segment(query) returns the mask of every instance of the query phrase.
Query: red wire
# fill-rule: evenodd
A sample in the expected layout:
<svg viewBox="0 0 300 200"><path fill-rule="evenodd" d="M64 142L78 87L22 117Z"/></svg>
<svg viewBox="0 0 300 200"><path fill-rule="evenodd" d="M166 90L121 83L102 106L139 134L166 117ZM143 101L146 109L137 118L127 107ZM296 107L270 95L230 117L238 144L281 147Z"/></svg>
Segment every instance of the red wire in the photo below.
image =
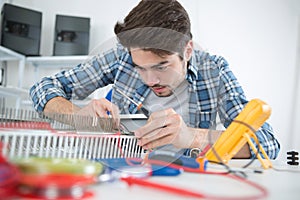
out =
<svg viewBox="0 0 300 200"><path fill-rule="evenodd" d="M126 182L130 185L135 184L147 187L150 187L166 191L172 193L185 195L210 199L217 200L232 200L243 199L247 200L262 199L266 198L268 196L268 192L264 187L260 186L260 185L241 177L230 174L227 172L217 172L205 171L198 169L178 165L171 163L158 160L152 160L146 159L143 164L154 164L163 166L167 166L172 168L182 170L186 172L196 173L203 174L218 175L222 176L239 181L256 189L261 192L261 194L249 196L239 197L230 196L226 197L223 197L211 195L206 195L202 193L189 190L185 190L181 188L164 184L159 184L151 182L146 180L140 181L136 181L137 178L133 179L121 179ZM139 161L139 159L133 158L128 158L129 162L130 160L135 161ZM181 193L177 192L181 190Z"/></svg>
<svg viewBox="0 0 300 200"><path fill-rule="evenodd" d="M122 177L120 178L121 180L126 182L129 186L135 184L143 186L157 189L180 195L189 196L194 197L201 198L205 197L200 193L194 192L193 191L180 188L167 185L168 184L161 184L152 182L144 179L132 177L133 176L128 176L130 177Z"/></svg>

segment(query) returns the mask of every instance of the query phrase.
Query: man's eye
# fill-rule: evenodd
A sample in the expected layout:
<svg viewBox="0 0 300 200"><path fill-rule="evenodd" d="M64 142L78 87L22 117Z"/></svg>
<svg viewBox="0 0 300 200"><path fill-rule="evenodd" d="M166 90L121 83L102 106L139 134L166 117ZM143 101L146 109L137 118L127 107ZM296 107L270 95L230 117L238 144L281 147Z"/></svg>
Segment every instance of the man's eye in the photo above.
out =
<svg viewBox="0 0 300 200"><path fill-rule="evenodd" d="M143 68L139 66L135 66L137 70L141 71L145 71L145 68Z"/></svg>
<svg viewBox="0 0 300 200"><path fill-rule="evenodd" d="M168 68L168 66L158 66L154 68L156 69L154 70L161 71L166 71Z"/></svg>

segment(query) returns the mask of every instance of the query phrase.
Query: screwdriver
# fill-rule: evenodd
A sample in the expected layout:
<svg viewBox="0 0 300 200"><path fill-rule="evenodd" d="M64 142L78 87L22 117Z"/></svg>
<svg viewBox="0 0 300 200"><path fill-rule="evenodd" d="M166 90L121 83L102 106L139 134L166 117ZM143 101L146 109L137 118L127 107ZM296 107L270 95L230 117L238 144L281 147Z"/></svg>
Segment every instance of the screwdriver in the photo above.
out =
<svg viewBox="0 0 300 200"><path fill-rule="evenodd" d="M133 103L134 104L136 105L138 110L142 110L141 111L148 119L150 115L150 112L144 107L142 103L139 104L136 102L131 98L119 89L114 85L112 87L123 96Z"/></svg>

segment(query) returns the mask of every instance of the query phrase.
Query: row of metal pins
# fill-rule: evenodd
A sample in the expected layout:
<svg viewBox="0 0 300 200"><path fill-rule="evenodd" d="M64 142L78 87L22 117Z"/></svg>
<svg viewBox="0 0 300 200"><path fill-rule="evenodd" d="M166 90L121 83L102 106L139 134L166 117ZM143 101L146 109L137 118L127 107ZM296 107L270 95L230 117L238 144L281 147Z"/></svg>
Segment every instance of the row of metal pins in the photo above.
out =
<svg viewBox="0 0 300 200"><path fill-rule="evenodd" d="M59 114L48 115L46 116L31 110L21 110L10 108L0 108L0 129L3 124L12 129L6 130L0 130L0 138L6 148L3 149L3 154L11 158L14 157L27 157L33 155L41 157L64 158L81 158L85 159L98 158L140 157L142 150L137 144L136 138L129 136L117 135L78 135L70 134L70 132L55 132L49 131L49 123L55 130L82 131L88 131L87 134L91 131L113 132L114 123L112 119L93 118L88 116L79 116Z"/></svg>
<svg viewBox="0 0 300 200"><path fill-rule="evenodd" d="M118 132L120 128L116 126L116 124L112 118L106 118L87 116L83 116L71 114L48 113L46 114L42 113L38 113L32 110L26 110L10 108L0 108L0 124L3 128L3 126L12 128L41 129L50 129L49 126L56 130L87 132L110 133Z"/></svg>
<svg viewBox="0 0 300 200"><path fill-rule="evenodd" d="M101 135L95 136L89 135L83 136L59 134L52 134L44 131L32 132L23 132L25 131L11 133L11 132L0 131L0 139L4 144L3 155L10 158L19 157L27 157L32 156L58 158L76 158L85 159L108 158L133 157L140 157L142 152L141 147L137 145L137 142L136 138L130 136L116 135Z"/></svg>

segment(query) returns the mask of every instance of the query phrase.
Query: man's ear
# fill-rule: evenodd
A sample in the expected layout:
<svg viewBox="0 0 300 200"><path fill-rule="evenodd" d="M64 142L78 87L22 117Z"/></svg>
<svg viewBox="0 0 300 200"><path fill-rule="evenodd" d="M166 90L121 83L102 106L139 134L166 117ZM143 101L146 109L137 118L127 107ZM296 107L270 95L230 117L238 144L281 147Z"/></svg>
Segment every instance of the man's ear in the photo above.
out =
<svg viewBox="0 0 300 200"><path fill-rule="evenodd" d="M193 52L193 42L191 39L187 44L185 48L184 54L184 58L186 61L190 60L191 57Z"/></svg>

